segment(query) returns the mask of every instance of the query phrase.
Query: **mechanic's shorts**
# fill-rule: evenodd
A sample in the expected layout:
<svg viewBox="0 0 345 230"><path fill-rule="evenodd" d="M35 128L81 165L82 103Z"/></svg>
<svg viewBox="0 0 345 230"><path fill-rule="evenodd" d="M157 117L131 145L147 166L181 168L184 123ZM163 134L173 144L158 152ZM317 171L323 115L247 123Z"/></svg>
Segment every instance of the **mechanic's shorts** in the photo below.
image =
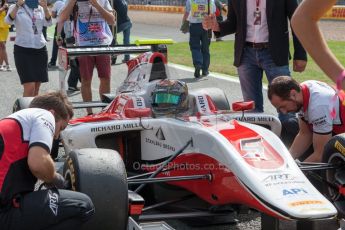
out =
<svg viewBox="0 0 345 230"><path fill-rule="evenodd" d="M8 205L6 208L0 209L0 230L18 230L29 229L33 230L40 229L58 230L65 229L77 229L93 216L95 210L92 202L88 196L84 194L67 190L47 189L49 190L41 190L17 196L13 205Z"/></svg>
<svg viewBox="0 0 345 230"><path fill-rule="evenodd" d="M80 76L83 79L88 80L92 79L92 78L94 67L96 67L98 73L98 77L101 78L106 78L110 79L111 73L111 59L110 55L101 55L99 56L82 56L78 57L79 64Z"/></svg>

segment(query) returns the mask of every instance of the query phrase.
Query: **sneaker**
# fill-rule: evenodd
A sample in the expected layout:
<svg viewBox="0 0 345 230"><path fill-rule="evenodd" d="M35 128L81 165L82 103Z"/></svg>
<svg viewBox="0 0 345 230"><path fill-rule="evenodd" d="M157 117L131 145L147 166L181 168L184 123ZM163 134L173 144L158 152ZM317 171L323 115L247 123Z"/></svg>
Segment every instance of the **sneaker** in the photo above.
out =
<svg viewBox="0 0 345 230"><path fill-rule="evenodd" d="M71 91L80 91L80 88L78 87L68 87L68 90Z"/></svg>
<svg viewBox="0 0 345 230"><path fill-rule="evenodd" d="M1 72L6 71L5 66L2 66L1 64L0 69Z"/></svg>
<svg viewBox="0 0 345 230"><path fill-rule="evenodd" d="M202 70L202 75L203 77L207 77L209 75L209 71L207 70Z"/></svg>
<svg viewBox="0 0 345 230"><path fill-rule="evenodd" d="M3 66L4 71L11 72L12 70L10 66L11 65L5 65L7 66Z"/></svg>
<svg viewBox="0 0 345 230"><path fill-rule="evenodd" d="M196 78L200 78L200 68L196 67L195 69L194 76Z"/></svg>

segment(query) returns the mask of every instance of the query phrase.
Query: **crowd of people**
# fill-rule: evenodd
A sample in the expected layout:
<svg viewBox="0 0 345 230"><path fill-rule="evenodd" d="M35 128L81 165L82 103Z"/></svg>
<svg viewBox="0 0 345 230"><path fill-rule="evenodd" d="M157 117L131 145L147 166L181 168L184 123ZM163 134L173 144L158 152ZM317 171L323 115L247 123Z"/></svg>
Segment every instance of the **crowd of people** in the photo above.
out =
<svg viewBox="0 0 345 230"><path fill-rule="evenodd" d="M23 89L23 96L35 96L29 107L0 120L0 226L4 229L23 229L29 226L39 229L76 229L92 217L94 210L92 202L87 195L65 190L65 179L56 172L50 153L53 141L66 126L73 115L72 107L66 96L60 92L40 93L40 84L48 81L48 52L46 46L47 40L44 34L44 27L52 26L52 17L59 18L56 25L52 56L49 65L53 67L56 63L56 50L59 45L98 46L112 44L114 35L109 26L116 23L114 9L108 0L91 0L87 1L67 0L53 6L52 12L48 7L47 0L19 0L10 6L3 0L0 7L0 70L10 71L6 49L9 25L14 24L16 28L16 37L14 45L14 61ZM211 0L187 0L183 22L189 20L190 48L195 69L194 75L197 79L202 75L207 76L211 59L209 51L211 29L218 38L235 32L235 57L234 64L237 68L244 100L255 100L256 112L263 112L262 78L264 71L268 80L268 98L281 115L282 123L286 119L298 119L299 130L290 148L293 158L299 158L311 144L314 151L305 159L309 161L320 162L323 148L331 136L345 131L345 95L342 90L345 86L345 68L335 57L328 47L317 24L323 14L335 4L337 0L304 0L298 7L297 0L276 1L272 0L229 0L227 17L224 21L217 19L215 2ZM110 92L111 62L109 55L79 57L75 66L81 82L81 93L84 101L92 101L91 85L93 70L97 69L100 81L99 92L100 96ZM315 80L299 83L291 77L289 65L289 43L288 24L291 20L294 49L292 69L296 72L302 72L307 66L307 51L329 78L336 82L337 90L326 84ZM132 25L126 13L121 16L122 10L128 6L123 0L116 0L113 5L119 9L118 32L124 32L124 44L129 42L129 31ZM48 190L34 191L34 186L38 178L48 184ZM94 33L89 30L88 23L94 23L101 33ZM69 210L56 212L52 209L47 208L52 202L58 203L59 210ZM32 216L41 216L41 221L37 222ZM92 110L88 109L88 114L92 114ZM130 57L125 56L125 62Z"/></svg>
<svg viewBox="0 0 345 230"><path fill-rule="evenodd" d="M57 0L48 7L48 2L39 0L20 0L11 5L7 4L6 0L2 0L0 11L0 71L13 71L9 64L6 49L6 42L8 38L9 28L13 25L16 29L16 34L14 44L14 53L15 66L19 76L20 82L23 87L23 96L37 96L42 83L48 82L48 70L56 69L58 50L58 46L86 46L115 45L117 42L114 35L118 32L123 32L123 41L124 45L130 45L130 31L132 24L127 13L128 6L126 0L102 1L73 1ZM100 80L100 85L99 89L100 95L110 92L110 86L111 66L106 64L110 60L108 54L95 57L80 57L71 61L70 65L71 69L68 79L68 91L80 91L85 102L92 100L91 85L92 73L95 66L97 70ZM47 34L47 27L51 26L53 21L55 19L55 25L54 36L52 40L53 46L50 57L50 61L48 63L48 51L46 47L48 41ZM89 31L88 25L91 23L96 26L96 23L99 31ZM124 56L123 62L129 61L129 53ZM117 20L115 20L115 12L119 12L117 15ZM81 83L81 88L77 86L79 80ZM92 114L91 109L87 113Z"/></svg>

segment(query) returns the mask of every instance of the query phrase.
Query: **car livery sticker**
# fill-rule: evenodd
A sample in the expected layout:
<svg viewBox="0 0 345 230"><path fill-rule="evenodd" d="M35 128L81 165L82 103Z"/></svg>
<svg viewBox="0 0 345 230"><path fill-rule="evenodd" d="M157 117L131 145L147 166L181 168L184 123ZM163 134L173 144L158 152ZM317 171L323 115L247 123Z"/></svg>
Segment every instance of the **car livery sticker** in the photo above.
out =
<svg viewBox="0 0 345 230"><path fill-rule="evenodd" d="M204 114L208 114L211 113L211 112L208 102L206 95L197 95L196 98L197 98L196 103L198 110L199 111Z"/></svg>
<svg viewBox="0 0 345 230"><path fill-rule="evenodd" d="M284 160L280 154L262 137L254 131L242 125L238 121L233 120L234 129L228 129L220 130L219 133L221 134L231 142L233 146L234 146L249 165L255 168L262 169L276 169L282 167L284 164Z"/></svg>
<svg viewBox="0 0 345 230"><path fill-rule="evenodd" d="M133 104L134 108L143 108L147 107L145 105L145 101L144 101L143 97L132 97Z"/></svg>

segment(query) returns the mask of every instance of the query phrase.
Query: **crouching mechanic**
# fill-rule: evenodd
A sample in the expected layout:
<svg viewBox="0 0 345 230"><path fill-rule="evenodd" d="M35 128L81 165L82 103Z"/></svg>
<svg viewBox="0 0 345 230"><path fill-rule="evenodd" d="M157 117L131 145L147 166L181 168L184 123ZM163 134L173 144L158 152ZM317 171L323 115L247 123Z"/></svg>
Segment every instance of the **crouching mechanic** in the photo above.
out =
<svg viewBox="0 0 345 230"><path fill-rule="evenodd" d="M314 151L305 161L310 162L321 162L324 146L329 141L333 134L337 134L345 132L345 106L343 106L344 96L344 92L336 93L335 89L323 82L312 80L306 81L300 84L292 78L286 76L282 76L274 79L268 88L268 97L272 104L278 111L283 113L298 112L299 131L292 144L289 150L294 158L299 158L309 147L312 144Z"/></svg>
<svg viewBox="0 0 345 230"><path fill-rule="evenodd" d="M62 189L65 185L65 180L60 174L56 173L54 163L50 155L50 151L52 147L53 137L57 137L62 130L66 127L68 122L73 115L73 111L71 106L66 97L59 92L52 92L36 96L30 104L30 108L21 110L1 120L0 121L0 225L2 230L37 229L77 229L93 215L94 211L94 207L89 197L84 194L72 191ZM47 184L48 189L33 191L38 178Z"/></svg>

